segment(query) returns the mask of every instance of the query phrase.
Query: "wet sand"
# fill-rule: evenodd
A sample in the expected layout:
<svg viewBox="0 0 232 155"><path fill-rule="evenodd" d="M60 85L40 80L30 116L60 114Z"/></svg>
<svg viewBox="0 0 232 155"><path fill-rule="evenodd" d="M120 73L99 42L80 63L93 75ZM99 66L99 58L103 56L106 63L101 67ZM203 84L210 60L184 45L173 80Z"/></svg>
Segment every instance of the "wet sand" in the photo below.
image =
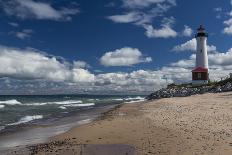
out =
<svg viewBox="0 0 232 155"><path fill-rule="evenodd" d="M154 101L148 102L125 104L124 105L106 113L99 119L91 123L74 128L67 132L54 137L47 143L30 147L32 153L41 155L48 154L63 154L68 155L77 154L107 154L121 154L152 155L156 154L163 155L232 155L232 92L226 92L228 93L195 95L194 96L186 97L162 99ZM14 154L20 154L20 151L16 151Z"/></svg>

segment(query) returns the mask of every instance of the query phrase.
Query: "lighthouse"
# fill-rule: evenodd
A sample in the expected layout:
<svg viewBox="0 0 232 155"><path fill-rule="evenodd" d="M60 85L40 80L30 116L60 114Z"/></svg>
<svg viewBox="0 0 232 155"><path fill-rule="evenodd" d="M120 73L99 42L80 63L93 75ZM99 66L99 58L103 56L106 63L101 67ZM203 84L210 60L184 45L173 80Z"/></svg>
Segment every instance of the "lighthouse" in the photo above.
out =
<svg viewBox="0 0 232 155"><path fill-rule="evenodd" d="M209 77L208 70L208 63L207 46L207 41L208 35L206 32L205 28L201 25L200 26L197 30L196 38L197 42L196 59L196 64L195 69L192 70L192 84L194 85L198 85L207 84L208 82Z"/></svg>

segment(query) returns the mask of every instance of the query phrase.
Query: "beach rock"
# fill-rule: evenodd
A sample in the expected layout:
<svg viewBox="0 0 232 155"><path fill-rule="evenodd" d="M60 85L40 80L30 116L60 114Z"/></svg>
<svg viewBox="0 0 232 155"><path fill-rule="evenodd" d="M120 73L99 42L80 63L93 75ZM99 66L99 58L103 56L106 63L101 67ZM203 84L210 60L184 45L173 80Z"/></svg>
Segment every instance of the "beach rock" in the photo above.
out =
<svg viewBox="0 0 232 155"><path fill-rule="evenodd" d="M219 81L221 82L219 82L214 85L207 85L195 87L192 86L178 87L175 85L170 87L164 88L161 89L152 93L145 98L149 100L165 98L178 97L184 97L193 95L197 94L212 93L217 93L229 91L232 91L232 79L230 80L227 79L228 82Z"/></svg>

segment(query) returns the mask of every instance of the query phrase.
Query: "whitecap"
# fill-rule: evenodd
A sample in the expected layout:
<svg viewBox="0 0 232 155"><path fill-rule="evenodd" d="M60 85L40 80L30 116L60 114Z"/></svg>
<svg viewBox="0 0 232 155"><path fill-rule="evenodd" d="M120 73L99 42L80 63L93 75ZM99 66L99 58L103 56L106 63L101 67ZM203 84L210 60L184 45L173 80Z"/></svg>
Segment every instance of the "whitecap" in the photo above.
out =
<svg viewBox="0 0 232 155"><path fill-rule="evenodd" d="M88 99L88 101L98 101L100 99Z"/></svg>
<svg viewBox="0 0 232 155"><path fill-rule="evenodd" d="M32 116L25 116L23 117L18 121L14 123L8 124L6 124L11 126L12 125L19 125L20 124L29 122L35 120L44 118L43 117L43 115L34 115Z"/></svg>
<svg viewBox="0 0 232 155"><path fill-rule="evenodd" d="M58 105L62 105L75 104L84 103L80 100L68 100L64 101L52 102L48 102L36 103L32 103L24 104L22 105L31 106L37 106L50 105L54 104Z"/></svg>
<svg viewBox="0 0 232 155"><path fill-rule="evenodd" d="M131 100L144 100L146 98L138 96L136 97L131 97L125 98L126 101Z"/></svg>
<svg viewBox="0 0 232 155"><path fill-rule="evenodd" d="M86 103L82 104L75 104L63 105L66 107L81 107L94 106L96 104L94 103Z"/></svg>
<svg viewBox="0 0 232 155"><path fill-rule="evenodd" d="M6 128L5 127L5 126L0 126L0 131Z"/></svg>
<svg viewBox="0 0 232 155"><path fill-rule="evenodd" d="M67 109L65 106L60 106L59 108L64 110Z"/></svg>
<svg viewBox="0 0 232 155"><path fill-rule="evenodd" d="M113 99L111 100L119 101L123 101L125 99L121 98L115 98L117 99Z"/></svg>
<svg viewBox="0 0 232 155"><path fill-rule="evenodd" d="M140 99L142 100L134 100L126 102L124 103L133 103L142 102L146 100L144 99Z"/></svg>
<svg viewBox="0 0 232 155"><path fill-rule="evenodd" d="M5 106L6 105L0 105L0 109L3 109Z"/></svg>
<svg viewBox="0 0 232 155"><path fill-rule="evenodd" d="M0 104L11 105L21 105L21 102L20 102L15 99L11 99L13 100L0 101Z"/></svg>

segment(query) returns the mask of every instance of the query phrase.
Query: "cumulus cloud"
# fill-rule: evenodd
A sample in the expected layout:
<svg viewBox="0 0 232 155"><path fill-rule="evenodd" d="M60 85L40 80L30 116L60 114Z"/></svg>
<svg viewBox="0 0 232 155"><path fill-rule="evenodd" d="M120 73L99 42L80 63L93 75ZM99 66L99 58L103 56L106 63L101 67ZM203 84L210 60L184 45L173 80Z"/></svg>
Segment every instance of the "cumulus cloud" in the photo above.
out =
<svg viewBox="0 0 232 155"><path fill-rule="evenodd" d="M230 49L225 53L221 53L217 52L213 54L210 54L209 57L209 63L213 64L213 65L228 66L232 65L232 61L231 63L232 57L232 48Z"/></svg>
<svg viewBox="0 0 232 155"><path fill-rule="evenodd" d="M152 25L146 25L143 27L147 30L146 31L145 33L147 37L152 38L166 38L175 37L177 36L177 32L174 30L169 26L161 26L163 27L159 29L155 29Z"/></svg>
<svg viewBox="0 0 232 155"><path fill-rule="evenodd" d="M178 51L176 52L185 51L196 51L197 46L197 42L195 38L193 39L192 39L182 44L174 46L172 49L172 51ZM216 51L216 46L212 45L207 45L207 50L210 51Z"/></svg>
<svg viewBox="0 0 232 155"><path fill-rule="evenodd" d="M224 20L224 24L227 26L223 29L223 33L228 35L232 35L232 18L229 19L225 21Z"/></svg>
<svg viewBox="0 0 232 155"><path fill-rule="evenodd" d="M75 61L73 62L74 68L88 68L91 66L89 64L84 61Z"/></svg>
<svg viewBox="0 0 232 155"><path fill-rule="evenodd" d="M184 30L182 31L182 35L185 36L190 37L192 35L193 31L189 26L185 25L184 26Z"/></svg>
<svg viewBox="0 0 232 155"><path fill-rule="evenodd" d="M176 61L154 70L137 70L129 72L98 73L94 74L83 68L85 67L84 62L78 61L71 63L58 59L57 57L44 54L39 51L31 49L18 49L2 46L0 48L0 87L1 93L16 94L45 94L68 93L97 93L102 94L110 92L115 94L130 93L134 94L136 93L140 94L142 93L147 94L155 90L162 88L171 83L183 83L191 82L191 71L194 67L196 57L193 53L189 58ZM210 80L218 80L232 72L232 49L230 49L226 52L217 52L209 53L209 62Z"/></svg>
<svg viewBox="0 0 232 155"><path fill-rule="evenodd" d="M144 25L144 27L146 30L145 34L146 34L147 37L152 38L166 38L175 37L177 36L177 32L176 31L172 29L172 25L175 23L175 19L172 17L168 18L164 18L162 22L161 28L159 29L154 28L152 25Z"/></svg>
<svg viewBox="0 0 232 155"><path fill-rule="evenodd" d="M88 82L89 83L94 82L95 78L95 75L90 73L89 71L81 68L74 68L72 72L73 74L73 81L79 83L79 82L84 83Z"/></svg>
<svg viewBox="0 0 232 155"><path fill-rule="evenodd" d="M129 66L143 62L151 62L152 60L152 58L150 57L143 57L142 53L137 48L125 47L124 48L118 49L114 51L106 52L100 59L101 64L105 66Z"/></svg>
<svg viewBox="0 0 232 155"><path fill-rule="evenodd" d="M49 20L54 20L58 21L65 20L71 20L71 15L74 15L78 13L80 11L76 8L68 8L56 9L50 4L45 2L41 2L33 0L10 0L8 1L0 1L1 6L3 10L6 14L11 16L15 16L19 18L24 19L30 18L30 19Z"/></svg>
<svg viewBox="0 0 232 155"><path fill-rule="evenodd" d="M2 46L0 46L0 77L7 77L19 79L42 79L50 81L73 82L89 82L93 79L93 75L89 73L89 71L79 68L74 67L73 65L67 62L63 61L61 61L57 58L53 56L49 56L42 53L34 49L21 49L13 48ZM74 63L75 66L79 63Z"/></svg>
<svg viewBox="0 0 232 155"><path fill-rule="evenodd" d="M228 20L224 21L225 27L222 31L222 33L229 35L232 35L232 18L230 17ZM229 16L231 16L232 16L232 10L229 14L228 12Z"/></svg>
<svg viewBox="0 0 232 155"><path fill-rule="evenodd" d="M231 62L232 56L232 49L230 49L226 52L220 52L216 51L208 54L209 63L210 79L214 81L215 80L220 80L221 77L225 77L226 76L230 73L232 73L232 60ZM195 65L196 54L192 54L189 58L190 59L184 59L170 64L171 67L183 68L188 70L189 73L194 67Z"/></svg>
<svg viewBox="0 0 232 155"><path fill-rule="evenodd" d="M106 17L116 23L130 23L137 26L144 28L146 30L145 35L150 38L164 38L175 37L177 36L177 32L172 28L172 23L168 23L166 22L175 21L173 17L169 18L163 17L166 12L171 8L176 5L176 1L174 0L122 0L123 4L123 6L128 9L125 13ZM155 17L160 17L164 18L162 19L160 28L155 28L152 24ZM150 9L145 10L142 8L146 8L147 7ZM189 33L189 28L186 33L185 34Z"/></svg>
<svg viewBox="0 0 232 155"><path fill-rule="evenodd" d="M177 5L176 4L175 0L122 0L123 4L124 7L129 8L138 8L142 9L140 8L145 8L155 4L159 4L165 2L167 2L173 5Z"/></svg>

